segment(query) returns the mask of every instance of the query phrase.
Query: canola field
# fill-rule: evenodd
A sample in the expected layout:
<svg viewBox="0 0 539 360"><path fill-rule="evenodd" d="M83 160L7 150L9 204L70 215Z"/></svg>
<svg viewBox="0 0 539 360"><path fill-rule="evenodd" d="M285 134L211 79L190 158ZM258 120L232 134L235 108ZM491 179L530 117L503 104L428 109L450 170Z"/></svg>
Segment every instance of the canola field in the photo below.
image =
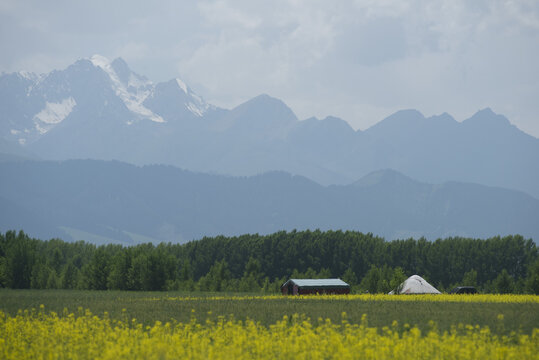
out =
<svg viewBox="0 0 539 360"><path fill-rule="evenodd" d="M325 295L303 296L294 296L286 297L287 300L298 301L347 301L351 300L370 301L417 302L421 302L484 303L532 303L539 304L539 296L531 295L513 295L491 294L459 295L442 294L438 295L425 294L417 295L406 295L400 296L381 294L350 294L348 295ZM274 300L279 301L283 300L283 295L258 295L244 296L246 295L228 296L219 295L215 296L205 296L201 297L191 296L186 296L170 297L172 296L148 298L151 300L159 300L164 299L174 301L208 301L233 300L238 301L261 300Z"/></svg>
<svg viewBox="0 0 539 360"><path fill-rule="evenodd" d="M433 296L402 296L366 295L289 297L271 296L243 296L158 294L108 293L101 294L85 293L96 298L89 302L104 305L101 299L109 298L111 307L115 303L125 307L115 314L94 311L80 307L73 310L52 311L45 305L13 311L12 305L0 302L0 359L66 358L75 359L154 359L253 359L414 359L437 358L468 359L539 359L538 296L517 295ZM134 315L133 305L138 306L137 315L143 315L143 309L175 308L183 314L165 321L140 321ZM419 319L419 323L407 322L394 311L395 306L403 311L426 309L427 317L448 306L451 311L436 321ZM0 292L0 301L16 297L20 306L24 307L26 297L35 297L36 293ZM79 293L60 292L52 294L58 303L77 294L80 303L88 304ZM358 318L343 310L336 319L333 312L347 308L354 314L357 307L367 311ZM268 322L263 313L277 311L282 311L277 320ZM482 308L485 313L475 324L472 316L464 317ZM513 324L522 311L522 319L531 318L531 325ZM376 315L387 312L395 318L391 321L375 319ZM254 305L260 316L245 316L243 309L248 311ZM45 297L46 302L58 306Z"/></svg>

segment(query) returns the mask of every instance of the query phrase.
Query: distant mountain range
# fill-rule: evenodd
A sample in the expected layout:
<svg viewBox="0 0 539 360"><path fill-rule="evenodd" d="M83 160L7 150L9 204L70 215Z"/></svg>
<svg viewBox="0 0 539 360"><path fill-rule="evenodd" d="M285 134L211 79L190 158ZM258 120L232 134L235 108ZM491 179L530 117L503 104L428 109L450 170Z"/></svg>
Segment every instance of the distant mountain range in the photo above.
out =
<svg viewBox="0 0 539 360"><path fill-rule="evenodd" d="M302 121L281 101L266 95L258 96L230 110L222 109L207 103L179 79L156 84L130 70L126 62L119 58L111 62L99 55L76 62L64 70L38 75L22 72L0 75L0 160L37 158L47 160L85 159L118 160L139 165L152 164L168 164L193 171L240 176L250 176L276 170L304 176L323 185L348 184L374 171L390 168L424 182L443 183L450 181L469 182L523 191L539 199L539 139L520 131L505 118L488 109L482 110L464 122L458 122L447 114L426 118L416 110L399 111L364 131L355 131L343 120L331 117L321 120L313 118Z"/></svg>
<svg viewBox="0 0 539 360"><path fill-rule="evenodd" d="M377 234L389 239L425 236L429 239L452 236L485 237L518 233L528 238L539 239L539 200L521 192L467 183L449 182L437 186L416 181L392 170L376 171L349 185L322 186L302 176L295 176L282 172L273 172L251 177L232 177L194 173L169 166L157 165L140 167L115 161L72 160L63 162L43 161L24 161L0 162L0 230L23 229L33 236L43 238L60 237L66 240L85 240L97 243L115 243L130 244L165 241L179 242L215 235L237 235L247 233L270 233L281 230L330 229L356 230Z"/></svg>

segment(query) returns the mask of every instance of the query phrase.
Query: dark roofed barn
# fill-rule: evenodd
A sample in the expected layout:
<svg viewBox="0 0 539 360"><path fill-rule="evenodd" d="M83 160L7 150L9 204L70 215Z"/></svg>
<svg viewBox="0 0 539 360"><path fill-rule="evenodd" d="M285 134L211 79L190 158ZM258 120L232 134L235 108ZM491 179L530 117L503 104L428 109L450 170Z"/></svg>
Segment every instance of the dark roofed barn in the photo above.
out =
<svg viewBox="0 0 539 360"><path fill-rule="evenodd" d="M281 286L282 295L297 295L320 294L350 294L350 285L339 279L290 279Z"/></svg>

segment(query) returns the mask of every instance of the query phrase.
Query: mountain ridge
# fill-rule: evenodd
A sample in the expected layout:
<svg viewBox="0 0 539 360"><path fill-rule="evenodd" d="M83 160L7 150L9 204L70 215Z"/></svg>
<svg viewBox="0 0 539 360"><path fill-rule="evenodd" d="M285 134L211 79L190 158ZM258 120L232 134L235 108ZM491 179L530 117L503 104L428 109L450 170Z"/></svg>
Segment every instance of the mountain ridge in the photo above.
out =
<svg viewBox="0 0 539 360"><path fill-rule="evenodd" d="M106 238L116 243L135 244L137 238L159 241L183 242L208 236L224 235L237 236L246 233L270 233L281 230L306 229L338 229L371 232L389 239L425 236L429 240L451 236L483 238L517 233L535 240L539 239L539 200L521 192L474 184L451 182L440 184L424 184L392 170L381 170L365 177L361 187L356 184L323 186L304 177L282 172L272 172L250 177L231 177L198 173L164 165L137 166L117 161L85 160L70 160L60 162L42 161L0 162L0 203L0 230L21 229L35 237L59 237L69 240L79 240L75 234L90 234L96 239Z"/></svg>
<svg viewBox="0 0 539 360"><path fill-rule="evenodd" d="M139 165L150 164L166 164L197 171L239 176L246 176L276 170L280 170L308 177L322 184L348 184L375 170L391 168L424 182L439 183L449 181L469 182L520 190L539 198L539 139L522 132L504 117L486 108L460 123L448 114L426 117L417 110L398 111L363 131L355 131L342 119L333 118L300 120L283 101L263 94L229 110L208 104L182 81L174 79L156 84L132 71L121 58L110 61L98 56L79 60L65 69L38 76L30 74L3 74L0 78L0 138L11 145L4 148L15 155L20 150L51 160L86 159L119 160Z"/></svg>

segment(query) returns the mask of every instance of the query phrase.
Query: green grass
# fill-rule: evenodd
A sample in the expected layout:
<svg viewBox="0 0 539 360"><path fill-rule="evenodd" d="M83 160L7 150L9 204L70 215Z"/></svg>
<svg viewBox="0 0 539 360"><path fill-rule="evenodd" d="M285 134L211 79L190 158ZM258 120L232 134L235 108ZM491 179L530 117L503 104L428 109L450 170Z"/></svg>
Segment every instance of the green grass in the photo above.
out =
<svg viewBox="0 0 539 360"><path fill-rule="evenodd" d="M79 307L90 310L99 317L106 311L113 320L123 318L122 309L126 309L127 317L136 319L146 325L152 324L157 320L164 322L174 320L188 322L194 314L198 320L203 321L208 318L214 319L220 316L234 315L236 319L252 318L266 325L274 323L285 315L304 314L315 321L319 318L329 318L339 324L342 312L347 312L347 320L352 323L359 323L363 314L367 315L369 326L391 326L392 321L397 320L401 329L404 324L417 325L421 330L429 329L429 321L434 320L440 330L448 330L459 323L484 326L489 326L493 332L508 334L512 331L530 334L539 324L539 303L466 303L391 301L329 300L304 299L300 301L288 298L265 300L261 299L239 300L226 299L222 300L199 299L195 300L171 300L167 297L192 296L202 298L214 295L235 295L231 294L168 292L79 291L67 290L17 290L1 289L0 294L0 310L14 316L19 310L38 308L42 303L47 311L53 311L61 314L66 307L70 312L77 313ZM497 318L500 313L504 315L503 325Z"/></svg>

